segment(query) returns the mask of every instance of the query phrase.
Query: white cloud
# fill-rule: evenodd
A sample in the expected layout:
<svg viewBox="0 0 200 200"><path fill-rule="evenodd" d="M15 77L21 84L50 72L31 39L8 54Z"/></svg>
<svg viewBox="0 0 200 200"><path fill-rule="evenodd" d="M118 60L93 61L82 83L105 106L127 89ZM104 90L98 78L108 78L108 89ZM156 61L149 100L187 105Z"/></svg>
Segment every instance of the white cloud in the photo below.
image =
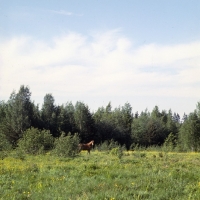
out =
<svg viewBox="0 0 200 200"><path fill-rule="evenodd" d="M186 44L182 44L167 46L158 45L154 44L150 44L142 46L139 49L138 48L134 57L135 64L143 66L143 65L148 66L156 66L163 67L161 66L167 67L165 66L173 64L180 61L184 62L180 64L182 64L188 59L192 60L193 58L198 57L200 56L200 42L199 41L195 42Z"/></svg>
<svg viewBox="0 0 200 200"><path fill-rule="evenodd" d="M118 30L114 30L99 34L93 34L89 36L85 36L75 33L71 33L54 38L48 44L47 42L34 40L30 37L18 37L8 40L1 44L0 51L0 98L6 100L8 99L11 92L15 89L18 90L20 84L29 85L35 97L40 97L41 100L46 93L51 93L55 96L66 98L64 103L72 99L77 98L77 100L91 101L91 97L97 100L110 97L115 101L117 97L124 98L124 102L131 101L130 98L141 96L146 96L157 97L162 96L171 97L198 98L200 91L200 81L199 77L200 71L200 41L186 44L170 45L166 46L155 44L150 44L138 47L134 46L130 39L121 35Z"/></svg>

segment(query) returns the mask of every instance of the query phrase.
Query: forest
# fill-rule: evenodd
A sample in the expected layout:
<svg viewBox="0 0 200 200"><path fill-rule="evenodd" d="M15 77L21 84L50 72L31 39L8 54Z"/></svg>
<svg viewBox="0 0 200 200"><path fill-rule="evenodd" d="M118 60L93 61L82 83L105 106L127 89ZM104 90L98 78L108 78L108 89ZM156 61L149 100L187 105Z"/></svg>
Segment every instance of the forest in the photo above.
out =
<svg viewBox="0 0 200 200"><path fill-rule="evenodd" d="M126 103L122 106L113 109L110 101L106 107L99 107L96 112L91 112L89 108L85 103L78 101L74 105L70 102L60 105L55 105L55 101L52 94L46 94L41 108L31 100L31 92L28 86L21 85L18 92L14 91L12 92L8 101L0 101L0 137L1 141L0 146L0 150L4 149L6 145L11 145L13 149L18 145L18 141L23 137L24 133L31 128L35 128L35 130L47 131L53 138L59 138L63 133L73 135L78 134L81 143L87 142L94 139L96 145L106 142L116 142L120 145L125 146L127 150L140 146L145 148L151 146L160 146L170 144L172 149L179 151L200 151L200 102L197 102L196 109L187 115L180 117L178 113L173 113L171 109L160 111L158 106L155 106L152 111L145 110L139 113L137 111L133 112L130 104Z"/></svg>

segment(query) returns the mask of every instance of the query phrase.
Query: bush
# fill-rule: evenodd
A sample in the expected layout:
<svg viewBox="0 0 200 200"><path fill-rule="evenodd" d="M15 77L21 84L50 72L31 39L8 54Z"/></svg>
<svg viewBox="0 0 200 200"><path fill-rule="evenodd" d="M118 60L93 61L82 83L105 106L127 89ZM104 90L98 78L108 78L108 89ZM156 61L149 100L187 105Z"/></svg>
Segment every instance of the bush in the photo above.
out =
<svg viewBox="0 0 200 200"><path fill-rule="evenodd" d="M26 159L26 155L25 152L20 149L16 149L18 150L13 151L11 154L12 157L16 159L19 159L23 161Z"/></svg>
<svg viewBox="0 0 200 200"><path fill-rule="evenodd" d="M176 137L172 134L174 133L170 133L167 138L166 138L163 146L163 150L167 152L172 152L175 148L177 144L176 139Z"/></svg>
<svg viewBox="0 0 200 200"><path fill-rule="evenodd" d="M53 137L48 130L40 130L36 128L30 128L24 132L23 137L18 141L18 145L17 150L22 151L29 154L39 154L52 149L54 145L54 139Z"/></svg>
<svg viewBox="0 0 200 200"><path fill-rule="evenodd" d="M54 154L61 157L74 157L79 152L78 149L78 145L80 140L78 134L73 135L72 136L70 132L66 137L65 134L66 133L62 133L60 137L55 140L55 147L53 151Z"/></svg>
<svg viewBox="0 0 200 200"><path fill-rule="evenodd" d="M119 147L115 148L113 148L110 152L111 155L118 155L119 149Z"/></svg>
<svg viewBox="0 0 200 200"><path fill-rule="evenodd" d="M109 141L106 141L108 140L104 141L101 145L98 145L97 149L100 151L109 151L113 149L114 148L120 147L119 146L119 145L117 141L114 141L113 139Z"/></svg>
<svg viewBox="0 0 200 200"><path fill-rule="evenodd" d="M12 145L11 144L3 133L0 132L0 151L7 151L12 149Z"/></svg>
<svg viewBox="0 0 200 200"><path fill-rule="evenodd" d="M8 152L12 149L12 145L11 144L6 137L6 135L4 135L4 134L0 132L0 159L2 159L2 160L6 157L8 156Z"/></svg>

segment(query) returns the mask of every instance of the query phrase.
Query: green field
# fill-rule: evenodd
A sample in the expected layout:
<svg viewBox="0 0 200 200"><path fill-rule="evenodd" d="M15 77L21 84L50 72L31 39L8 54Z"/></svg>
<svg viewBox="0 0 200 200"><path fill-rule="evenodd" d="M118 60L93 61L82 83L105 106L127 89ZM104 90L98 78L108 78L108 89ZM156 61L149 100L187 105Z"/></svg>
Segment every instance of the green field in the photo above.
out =
<svg viewBox="0 0 200 200"><path fill-rule="evenodd" d="M34 156L17 157L12 154L0 161L0 199L5 200L20 199L34 199L32 200L47 199L49 200L54 199L70 199L74 200L79 199L87 200L102 199L116 200L121 199L152 199L165 200L174 199L178 200L189 199L200 199L200 153L169 153L154 151L136 151L124 152L123 156L119 159L117 155L114 155L108 152L101 152L97 151L92 151L90 155L83 151L80 155L74 158L62 158L56 157L50 154Z"/></svg>

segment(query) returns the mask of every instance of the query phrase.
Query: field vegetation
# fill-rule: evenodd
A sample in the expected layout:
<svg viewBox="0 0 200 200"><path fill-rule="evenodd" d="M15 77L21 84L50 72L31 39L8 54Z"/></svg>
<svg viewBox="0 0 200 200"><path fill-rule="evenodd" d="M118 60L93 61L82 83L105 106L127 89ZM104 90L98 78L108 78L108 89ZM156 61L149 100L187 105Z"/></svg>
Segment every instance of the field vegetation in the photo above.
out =
<svg viewBox="0 0 200 200"><path fill-rule="evenodd" d="M182 200L187 199L200 199L200 157L199 153L172 153L164 151L162 149L155 151L151 149L131 151L123 151L120 157L118 147L105 151L93 150L89 156L85 150L75 157L57 157L49 152L41 155L25 155L21 158L15 151L11 152L4 159L0 161L0 196L2 200L20 199L31 199L35 200L40 199L73 199L71 200L80 199L86 200L103 199L111 200L116 199L154 199L160 200L178 199Z"/></svg>

